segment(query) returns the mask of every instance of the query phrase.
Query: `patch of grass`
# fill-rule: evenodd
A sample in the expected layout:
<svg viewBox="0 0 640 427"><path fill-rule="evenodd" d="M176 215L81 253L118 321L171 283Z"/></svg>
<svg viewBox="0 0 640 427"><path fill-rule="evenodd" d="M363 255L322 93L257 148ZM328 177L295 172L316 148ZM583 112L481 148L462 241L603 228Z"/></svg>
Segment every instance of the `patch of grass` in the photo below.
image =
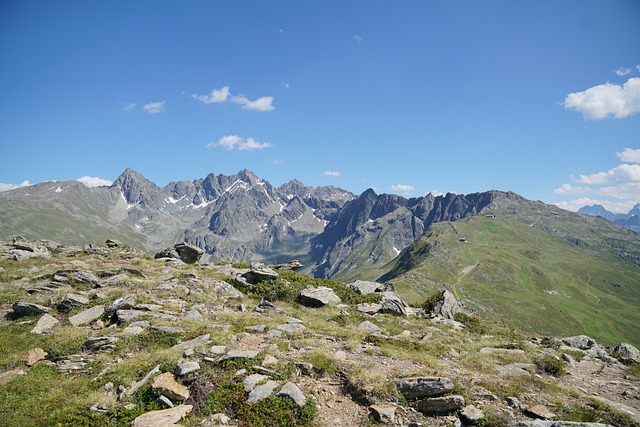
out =
<svg viewBox="0 0 640 427"><path fill-rule="evenodd" d="M566 370L566 362L559 358L554 357L550 355L542 355L534 358L534 363L540 371L546 373L555 377L559 377L565 374Z"/></svg>
<svg viewBox="0 0 640 427"><path fill-rule="evenodd" d="M48 354L47 358L54 361L66 356L79 353L82 349L84 343L88 337L88 332L84 329L71 326L56 329L50 334L44 336L42 347Z"/></svg>
<svg viewBox="0 0 640 427"><path fill-rule="evenodd" d="M304 357L304 361L312 364L315 371L322 375L333 375L337 373L339 368L337 358L336 360L333 356L321 351L316 350L308 353Z"/></svg>

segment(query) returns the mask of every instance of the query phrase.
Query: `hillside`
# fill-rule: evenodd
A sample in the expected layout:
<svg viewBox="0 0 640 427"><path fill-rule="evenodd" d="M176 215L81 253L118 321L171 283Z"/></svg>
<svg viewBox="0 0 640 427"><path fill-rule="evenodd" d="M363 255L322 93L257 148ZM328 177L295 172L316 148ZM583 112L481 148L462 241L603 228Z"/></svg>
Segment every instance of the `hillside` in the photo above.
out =
<svg viewBox="0 0 640 427"><path fill-rule="evenodd" d="M637 255L640 251L640 241L629 239L625 248L605 237L610 230L602 219L589 229L590 235L568 233L578 233L567 220L562 222L564 232L559 232L559 225L551 221L536 225L499 217L475 217L459 221L433 224L429 230L389 265L391 271L380 278L394 284L399 294L409 302L418 304L438 289L448 289L486 317L527 331L551 335L586 333L609 344L623 339L640 345L637 328L640 318L637 308L640 304L640 268L637 264ZM546 230L556 230L555 234Z"/></svg>
<svg viewBox="0 0 640 427"><path fill-rule="evenodd" d="M429 312L405 305L393 292L364 291L369 284L349 286L337 281L310 278L278 266L275 270L262 265L186 263L171 258L153 259L141 251L116 242L82 247L19 239L0 244L0 424L15 427L74 426L108 427L157 426L209 427L215 425L263 427L364 427L374 425L532 427L569 426L578 421L582 427L639 427L640 423L638 350L627 345L607 349L586 336L551 338L534 333L524 333L480 318L437 311ZM488 231L511 223L487 222ZM472 224L475 218L454 226ZM445 230L452 224L439 224Z"/></svg>

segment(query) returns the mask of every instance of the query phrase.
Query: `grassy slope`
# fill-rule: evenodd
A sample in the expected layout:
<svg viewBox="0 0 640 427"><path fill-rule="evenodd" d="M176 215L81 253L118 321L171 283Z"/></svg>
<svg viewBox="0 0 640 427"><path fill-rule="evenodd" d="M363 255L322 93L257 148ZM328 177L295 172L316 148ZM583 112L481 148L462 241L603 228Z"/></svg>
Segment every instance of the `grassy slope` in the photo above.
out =
<svg viewBox="0 0 640 427"><path fill-rule="evenodd" d="M640 303L640 271L636 266L621 261L609 253L591 253L567 241L514 220L476 217L468 220L433 225L430 233L422 237L412 249L413 255L403 260L415 268L391 280L402 297L415 305L438 289L449 288L460 298L487 316L513 326L541 334L564 335L587 333L603 343L614 344L623 340L639 346L640 340L637 331L640 318L637 308ZM467 237L468 243L458 242L461 237Z"/></svg>

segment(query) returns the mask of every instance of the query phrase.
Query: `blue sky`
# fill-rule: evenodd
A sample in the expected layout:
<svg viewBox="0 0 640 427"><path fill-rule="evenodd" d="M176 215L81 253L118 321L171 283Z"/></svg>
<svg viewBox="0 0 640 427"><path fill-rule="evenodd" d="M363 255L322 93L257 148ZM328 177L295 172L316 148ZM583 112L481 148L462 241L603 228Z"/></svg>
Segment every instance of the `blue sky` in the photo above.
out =
<svg viewBox="0 0 640 427"><path fill-rule="evenodd" d="M3 161L0 170L0 189L49 180L83 179L88 185L113 180L128 166L160 185L205 177L209 173L230 175L246 168L277 186L295 178L308 185L333 185L358 193L371 186L377 191L418 197L432 191L466 193L496 189L514 191L526 197L572 209L599 201L611 210L625 211L640 200L640 3L636 1L321 1L24 1L0 2L0 144Z"/></svg>

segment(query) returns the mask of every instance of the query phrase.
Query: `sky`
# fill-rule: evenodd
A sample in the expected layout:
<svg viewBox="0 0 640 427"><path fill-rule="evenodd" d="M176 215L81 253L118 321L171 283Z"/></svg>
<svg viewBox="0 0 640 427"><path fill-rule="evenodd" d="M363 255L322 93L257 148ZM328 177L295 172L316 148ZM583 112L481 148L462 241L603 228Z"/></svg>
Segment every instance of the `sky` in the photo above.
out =
<svg viewBox="0 0 640 427"><path fill-rule="evenodd" d="M640 1L589 0L305 1L196 1L73 1L0 1L0 191L48 180L80 180L89 186L110 184L129 166L162 187L171 181L203 179L208 173L230 175L247 168L276 187L296 178L306 185L333 185L358 194L368 189L411 197L452 192L465 194L497 189L574 210L596 202L615 212L626 212L640 200Z"/></svg>

